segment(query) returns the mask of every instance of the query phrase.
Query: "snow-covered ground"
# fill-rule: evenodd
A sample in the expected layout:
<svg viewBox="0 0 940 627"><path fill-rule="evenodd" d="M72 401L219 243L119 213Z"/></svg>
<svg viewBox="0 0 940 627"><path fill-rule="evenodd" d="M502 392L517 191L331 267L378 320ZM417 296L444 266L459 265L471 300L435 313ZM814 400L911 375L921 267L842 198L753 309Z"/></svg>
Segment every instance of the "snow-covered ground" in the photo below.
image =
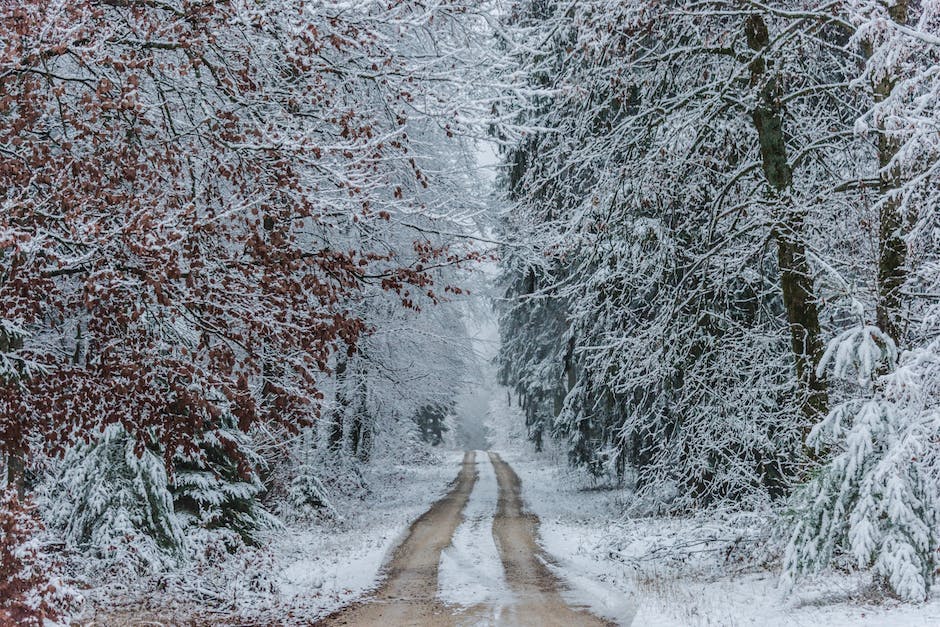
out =
<svg viewBox="0 0 940 627"><path fill-rule="evenodd" d="M531 444L525 442L524 419L503 388L493 394L487 421L491 446L509 462L520 476L527 505L540 519L540 542L554 560L556 573L569 585L573 602L588 605L594 612L622 624L649 627L740 626L811 627L923 627L940 625L940 599L935 595L925 604L915 605L900 603L872 590L867 575L829 573L811 582L805 582L788 595L778 586L778 573L772 558L762 565L752 554L773 553L760 546L744 559L738 545L767 535L753 532L761 516L744 514L690 518L626 518L622 513L631 494L614 486L595 485L582 474L568 469L564 455L549 444L543 453L535 453Z"/></svg>
<svg viewBox="0 0 940 627"><path fill-rule="evenodd" d="M438 582L440 599L450 605L469 607L484 603L497 608L512 602L512 596L505 579L499 553L492 532L492 526L497 507L498 489L495 471L485 452L477 450L475 460L478 477L463 513L464 520L458 527L453 538L452 545L442 552Z"/></svg>
<svg viewBox="0 0 940 627"><path fill-rule="evenodd" d="M597 484L567 466L564 454L550 446L538 455L525 440L524 421L503 389L491 395L487 426L492 449L498 451L520 476L527 507L540 517L540 542L553 562L549 565L568 588L566 600L622 625L658 627L687 626L887 626L906 627L940 625L940 598L921 605L901 604L871 590L865 576L830 573L786 596L780 589L772 550L762 550L769 558L762 565L753 546L768 535L760 530L761 515L744 513L682 518L628 518L623 515L631 493L616 486ZM245 621L308 624L367 594L379 582L382 564L407 531L410 524L446 491L458 472L462 451L438 451L425 460L369 465L362 479L372 489L334 502L339 520L296 525L272 535L267 546L195 565L153 581L95 587L84 592L101 623L147 620L149 624L177 624L189 620L242 617ZM476 452L478 477L452 542L441 556L438 589L440 600L456 608L493 607L493 614L483 620L496 623L501 608L513 605L492 531L498 493L495 473L484 451Z"/></svg>
<svg viewBox="0 0 940 627"><path fill-rule="evenodd" d="M328 614L366 593L378 583L381 566L392 550L401 542L410 524L447 491L447 487L457 474L463 454L458 451L440 451L441 462L418 465L398 465L388 468L374 467L369 482L377 487L364 502L342 504L343 520L338 528L313 528L293 533L275 548L278 563L281 567L278 574L279 588L288 605L305 607L307 618L314 619Z"/></svg>
<svg viewBox="0 0 940 627"><path fill-rule="evenodd" d="M251 624L309 624L367 593L378 584L384 560L405 535L411 522L447 491L459 469L462 452L439 451L422 460L402 460L400 464L376 463L363 470L363 481L371 489L332 501L339 519L295 524L272 533L267 545L230 555L223 552L173 572L160 574L158 582L145 577L133 582L103 581L84 591L85 609L77 619L100 624L140 624L169 625L216 620L242 620Z"/></svg>

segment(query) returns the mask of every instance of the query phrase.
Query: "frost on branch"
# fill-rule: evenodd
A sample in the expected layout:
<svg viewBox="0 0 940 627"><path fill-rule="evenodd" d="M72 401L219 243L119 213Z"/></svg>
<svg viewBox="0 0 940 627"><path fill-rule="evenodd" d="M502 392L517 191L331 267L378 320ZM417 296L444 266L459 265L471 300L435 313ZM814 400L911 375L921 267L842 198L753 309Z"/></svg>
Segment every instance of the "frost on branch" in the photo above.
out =
<svg viewBox="0 0 940 627"><path fill-rule="evenodd" d="M820 367L831 364L836 377L857 381L861 392L836 407L811 432L807 441L818 448L832 450L832 457L809 482L795 494L791 516L792 529L784 561L784 581L791 587L800 576L820 571L844 555L850 557L859 568L869 568L904 600L923 600L929 592L937 566L936 552L940 543L935 449L939 432L936 411L925 406L922 383L925 374L923 358L909 353L895 372L876 378L876 372L886 363L893 363L896 353L892 340L873 327L865 327L845 332L831 342Z"/></svg>
<svg viewBox="0 0 940 627"><path fill-rule="evenodd" d="M865 387L872 383L872 377L885 368L890 368L895 364L898 354L894 341L877 327L869 325L848 329L831 341L821 359L817 369L820 376L830 365L836 378L843 379L851 379L854 371L859 386Z"/></svg>

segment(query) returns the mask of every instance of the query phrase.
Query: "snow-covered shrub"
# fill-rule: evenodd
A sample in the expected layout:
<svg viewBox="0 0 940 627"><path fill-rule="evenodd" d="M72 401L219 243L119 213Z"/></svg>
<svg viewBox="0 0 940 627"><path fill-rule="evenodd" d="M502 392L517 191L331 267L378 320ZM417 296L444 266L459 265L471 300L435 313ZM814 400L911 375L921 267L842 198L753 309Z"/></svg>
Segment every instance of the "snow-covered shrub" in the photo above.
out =
<svg viewBox="0 0 940 627"><path fill-rule="evenodd" d="M0 490L0 625L43 625L46 621L61 618L64 608L74 600L73 594L52 572L50 561L40 548L36 539L41 527L30 503L17 498L16 490L10 487Z"/></svg>
<svg viewBox="0 0 940 627"><path fill-rule="evenodd" d="M173 457L173 472L168 473L163 452L141 446L118 425L107 428L97 441L72 447L57 466L52 480L43 488L46 517L62 533L67 546L95 559L96 569L156 573L207 550L209 546L225 546L230 553L259 542L261 531L279 526L279 522L261 506L258 499L265 490L257 471L264 463L252 449L250 437L223 420L217 427L203 432L191 453L180 451Z"/></svg>
<svg viewBox="0 0 940 627"><path fill-rule="evenodd" d="M197 454L178 456L171 488L174 507L183 528L197 527L223 534L228 531L238 535L240 542L229 543L234 551L239 543L258 544L260 531L279 526L278 521L261 506L258 500L265 490L257 471L263 466L263 461L252 449L250 436L223 422L220 427L206 432L201 438Z"/></svg>
<svg viewBox="0 0 940 627"><path fill-rule="evenodd" d="M328 491L320 480L315 468L310 465L304 465L298 468L297 474L290 484L287 497L287 503L293 515L303 517L313 517L321 515L335 516L336 512L329 497Z"/></svg>
<svg viewBox="0 0 940 627"><path fill-rule="evenodd" d="M831 450L831 456L814 477L794 495L794 510L788 520L792 525L784 561L784 582L790 586L800 576L821 570L842 555L852 558L860 568L869 568L904 600L923 600L928 593L938 564L937 555L940 538L936 447L939 435L936 407L923 385L931 371L923 366L936 362L936 353L925 351L906 353L895 371L877 378L876 373L892 365L897 352L891 339L873 326L850 330L833 340L820 363L820 370L831 364L835 377L857 381L860 393L837 405L811 432L807 441L819 449Z"/></svg>
<svg viewBox="0 0 940 627"><path fill-rule="evenodd" d="M447 417L452 414L453 408L441 403L424 405L416 412L414 419L420 430L422 440L434 446L438 446L444 442L444 434L449 430L446 421Z"/></svg>
<svg viewBox="0 0 940 627"><path fill-rule="evenodd" d="M56 477L47 488L47 519L62 531L67 546L98 559L105 569L153 572L175 563L182 554L184 540L180 523L175 513L169 487L169 479L162 458L149 449L137 447L135 442L119 425L107 428L97 441L72 448L59 465Z"/></svg>

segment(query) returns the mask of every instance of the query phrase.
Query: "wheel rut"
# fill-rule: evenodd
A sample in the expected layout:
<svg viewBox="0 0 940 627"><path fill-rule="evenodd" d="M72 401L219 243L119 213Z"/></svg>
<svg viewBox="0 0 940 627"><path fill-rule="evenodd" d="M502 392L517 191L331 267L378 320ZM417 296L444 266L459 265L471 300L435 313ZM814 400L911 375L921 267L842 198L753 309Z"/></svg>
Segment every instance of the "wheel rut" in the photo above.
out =
<svg viewBox="0 0 940 627"><path fill-rule="evenodd" d="M492 529L513 602L499 608L483 604L471 607L448 606L438 599L438 572L442 551L450 545L478 476L475 452L466 452L452 490L412 524L407 537L393 553L385 568L385 580L368 599L340 610L319 623L328 626L348 625L365 626L420 626L425 627L484 625L557 626L604 626L614 624L598 618L583 608L571 607L562 597L563 585L547 566L548 557L537 543L538 518L524 508L519 477L498 454L489 452L489 461L495 469L498 486L498 501Z"/></svg>
<svg viewBox="0 0 940 627"><path fill-rule="evenodd" d="M573 607L566 603L560 593L564 586L547 566L549 559L537 542L538 517L524 509L521 491L521 482L514 470L495 453L489 452L489 458L495 469L499 488L497 512L493 522L493 532L501 557L507 581L517 600L515 604L507 608L501 618L501 624L527 626L605 626L614 624L597 617L583 609Z"/></svg>
<svg viewBox="0 0 940 627"><path fill-rule="evenodd" d="M437 600L438 571L442 550L451 543L451 539L462 519L461 513L467 502L477 477L474 451L465 453L460 471L450 492L437 502L411 525L408 536L394 552L385 569L385 580L369 599L339 611L323 621L324 625L388 626L407 625L426 625L430 627L453 625L452 610Z"/></svg>

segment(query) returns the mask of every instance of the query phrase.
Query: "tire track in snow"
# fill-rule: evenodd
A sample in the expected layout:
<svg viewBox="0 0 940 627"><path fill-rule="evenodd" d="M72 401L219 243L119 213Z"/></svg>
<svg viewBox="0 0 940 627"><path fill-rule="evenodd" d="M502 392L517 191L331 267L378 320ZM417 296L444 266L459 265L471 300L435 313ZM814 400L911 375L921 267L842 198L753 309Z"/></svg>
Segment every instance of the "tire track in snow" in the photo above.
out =
<svg viewBox="0 0 940 627"><path fill-rule="evenodd" d="M539 518L524 510L518 475L496 453L489 453L491 465L476 466L474 452L467 452L453 489L411 525L408 536L394 553L386 567L387 578L370 598L336 613L318 624L395 627L400 626L441 627L479 625L558 627L600 627L614 624L594 616L582 606L568 605L562 597L563 586L547 566L547 557L535 540ZM462 525L462 513L470 502L481 467L486 477ZM492 507L493 473L498 487L495 516ZM495 556L490 547L494 541L497 550ZM492 535L485 535L489 525ZM458 602L448 606L447 600ZM440 589L444 599L437 597Z"/></svg>
<svg viewBox="0 0 940 627"><path fill-rule="evenodd" d="M456 530L451 545L442 552L438 578L438 596L446 604L463 608L469 616L474 616L473 622L487 624L498 623L503 608L514 603L514 598L506 582L500 556L492 531L492 525L497 511L498 485L494 468L482 451L476 451L478 478L463 513L463 521Z"/></svg>
<svg viewBox="0 0 940 627"><path fill-rule="evenodd" d="M442 550L449 545L456 529L461 521L461 513L467 503L476 480L475 453L467 451L453 489L411 525L408 536L394 552L386 567L386 578L371 598L336 613L320 623L324 625L389 626L405 625L440 626L453 624L452 611L436 598L438 574Z"/></svg>
<svg viewBox="0 0 940 627"><path fill-rule="evenodd" d="M519 477L507 463L497 454L490 451L489 456L496 473L499 489L497 514L493 522L493 534L497 543L508 583L518 599L507 611L500 622L509 625L519 625L545 627L550 626L565 627L573 625L588 627L611 626L611 622L598 618L583 608L569 606L561 596L562 584L546 565L549 560L536 541L538 517L524 509Z"/></svg>

